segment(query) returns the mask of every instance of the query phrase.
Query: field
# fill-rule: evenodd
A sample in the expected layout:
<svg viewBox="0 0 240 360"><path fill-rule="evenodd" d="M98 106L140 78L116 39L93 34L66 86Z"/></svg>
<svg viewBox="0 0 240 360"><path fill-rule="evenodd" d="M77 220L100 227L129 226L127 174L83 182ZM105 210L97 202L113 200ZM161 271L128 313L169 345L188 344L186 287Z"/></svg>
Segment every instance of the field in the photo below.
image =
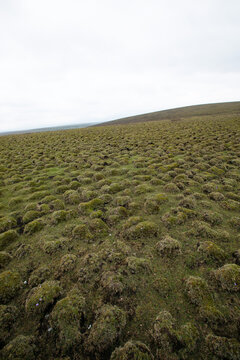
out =
<svg viewBox="0 0 240 360"><path fill-rule="evenodd" d="M240 359L240 353L240 116L235 114L183 118L179 121L167 120L54 132L5 136L0 138L0 202L0 339L2 359L115 360Z"/></svg>

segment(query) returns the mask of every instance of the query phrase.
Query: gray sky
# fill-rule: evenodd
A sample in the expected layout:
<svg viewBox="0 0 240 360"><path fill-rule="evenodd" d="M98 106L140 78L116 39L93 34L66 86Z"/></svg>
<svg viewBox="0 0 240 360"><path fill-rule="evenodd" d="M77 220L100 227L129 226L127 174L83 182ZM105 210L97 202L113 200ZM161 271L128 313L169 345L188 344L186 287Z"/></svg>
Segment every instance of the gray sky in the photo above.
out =
<svg viewBox="0 0 240 360"><path fill-rule="evenodd" d="M30 0L0 0L0 131L15 130L58 125L112 120L117 118L175 107L205 103L240 100L240 0L203 0L199 1L185 0Z"/></svg>

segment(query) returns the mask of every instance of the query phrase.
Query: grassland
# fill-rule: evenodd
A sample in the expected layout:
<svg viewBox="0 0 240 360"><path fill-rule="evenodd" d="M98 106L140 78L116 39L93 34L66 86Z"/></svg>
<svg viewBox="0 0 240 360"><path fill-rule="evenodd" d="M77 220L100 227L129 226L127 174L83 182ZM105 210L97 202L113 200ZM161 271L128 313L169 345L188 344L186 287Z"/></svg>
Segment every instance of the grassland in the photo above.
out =
<svg viewBox="0 0 240 360"><path fill-rule="evenodd" d="M55 132L5 136L0 138L0 201L0 339L2 359L115 360L240 359L240 353L240 140L240 116L234 114L200 116L174 121L169 120Z"/></svg>

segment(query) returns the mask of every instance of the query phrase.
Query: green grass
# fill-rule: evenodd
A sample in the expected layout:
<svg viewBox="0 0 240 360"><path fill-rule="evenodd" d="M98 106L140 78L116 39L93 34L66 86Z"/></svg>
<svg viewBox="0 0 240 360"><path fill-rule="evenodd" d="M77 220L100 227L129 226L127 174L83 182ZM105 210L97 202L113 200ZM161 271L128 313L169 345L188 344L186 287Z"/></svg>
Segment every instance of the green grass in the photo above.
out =
<svg viewBox="0 0 240 360"><path fill-rule="evenodd" d="M240 315L239 279L240 273L239 259L240 161L240 126L239 103L230 103L183 109L168 115L170 120L111 126L55 132L5 136L0 138L1 165L0 174L1 301L0 308L0 344L4 360L11 359L111 360L188 359L240 359L239 319ZM141 119L158 120L144 115ZM182 121L174 121L177 113Z"/></svg>

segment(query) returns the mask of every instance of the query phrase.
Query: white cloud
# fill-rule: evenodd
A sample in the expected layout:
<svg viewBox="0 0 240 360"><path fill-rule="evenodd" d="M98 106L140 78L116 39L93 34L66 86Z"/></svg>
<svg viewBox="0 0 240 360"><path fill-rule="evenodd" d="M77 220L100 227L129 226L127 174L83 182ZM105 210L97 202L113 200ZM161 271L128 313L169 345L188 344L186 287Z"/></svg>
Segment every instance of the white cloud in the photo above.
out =
<svg viewBox="0 0 240 360"><path fill-rule="evenodd" d="M238 1L204 0L200 2L169 0L127 0L118 1L108 0L87 0L83 1L65 0L9 0L0 2L0 30L2 35L0 41L0 131L96 121L110 120L115 118L174 107L202 103L239 100L240 88L240 50L238 45L240 34L239 14L240 6Z"/></svg>

